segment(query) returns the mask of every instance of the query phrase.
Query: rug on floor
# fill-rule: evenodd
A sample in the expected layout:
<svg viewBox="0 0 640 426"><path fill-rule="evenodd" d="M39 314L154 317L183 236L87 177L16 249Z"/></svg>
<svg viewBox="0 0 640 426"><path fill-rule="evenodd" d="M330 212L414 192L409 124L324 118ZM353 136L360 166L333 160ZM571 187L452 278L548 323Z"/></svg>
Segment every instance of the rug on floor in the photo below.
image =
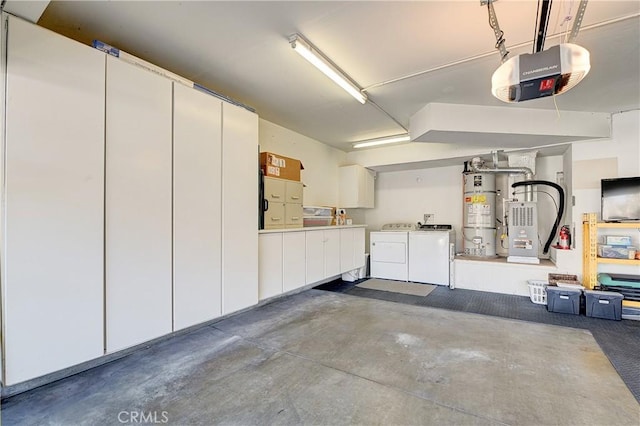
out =
<svg viewBox="0 0 640 426"><path fill-rule="evenodd" d="M413 283L373 278L356 285L357 287L376 290L419 296L427 296L430 292L434 290L436 286L428 284Z"/></svg>

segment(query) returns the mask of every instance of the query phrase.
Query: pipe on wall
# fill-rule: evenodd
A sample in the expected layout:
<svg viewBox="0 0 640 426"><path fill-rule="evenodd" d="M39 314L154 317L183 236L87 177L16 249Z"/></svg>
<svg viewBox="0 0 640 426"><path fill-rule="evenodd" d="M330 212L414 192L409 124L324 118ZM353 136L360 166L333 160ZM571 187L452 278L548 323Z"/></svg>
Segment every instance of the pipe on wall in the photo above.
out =
<svg viewBox="0 0 640 426"><path fill-rule="evenodd" d="M471 172L480 173L493 173L522 174L525 176L525 181L521 185L525 186L524 195L525 193L525 201L533 201L533 189L531 185L527 185L526 182L532 180L534 175L531 169L527 167L505 167L489 168L482 166L481 160L474 158L470 163Z"/></svg>

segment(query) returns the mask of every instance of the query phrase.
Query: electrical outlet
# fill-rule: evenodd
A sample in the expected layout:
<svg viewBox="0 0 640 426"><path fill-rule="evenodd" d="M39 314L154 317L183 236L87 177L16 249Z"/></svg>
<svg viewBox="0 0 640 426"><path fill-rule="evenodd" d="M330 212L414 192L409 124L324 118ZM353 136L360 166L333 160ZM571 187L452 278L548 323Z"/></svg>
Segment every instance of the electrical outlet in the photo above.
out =
<svg viewBox="0 0 640 426"><path fill-rule="evenodd" d="M435 215L433 214L424 214L424 223L427 224L433 224L435 219Z"/></svg>

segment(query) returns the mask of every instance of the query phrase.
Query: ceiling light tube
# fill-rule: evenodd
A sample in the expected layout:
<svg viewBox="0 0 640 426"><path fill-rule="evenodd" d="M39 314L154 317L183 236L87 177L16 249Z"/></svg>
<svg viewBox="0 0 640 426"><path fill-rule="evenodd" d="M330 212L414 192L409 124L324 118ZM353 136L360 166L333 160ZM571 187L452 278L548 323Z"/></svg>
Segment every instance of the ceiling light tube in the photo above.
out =
<svg viewBox="0 0 640 426"><path fill-rule="evenodd" d="M407 135L400 135L379 139L364 141L359 142L354 144L352 148L361 148L393 143L406 142L410 141L410 137L407 133Z"/></svg>
<svg viewBox="0 0 640 426"><path fill-rule="evenodd" d="M292 48L298 53L351 95L363 105L367 100L367 96L362 92L360 88L355 85L349 77L334 66L328 58L315 48L299 34L295 34L288 39Z"/></svg>

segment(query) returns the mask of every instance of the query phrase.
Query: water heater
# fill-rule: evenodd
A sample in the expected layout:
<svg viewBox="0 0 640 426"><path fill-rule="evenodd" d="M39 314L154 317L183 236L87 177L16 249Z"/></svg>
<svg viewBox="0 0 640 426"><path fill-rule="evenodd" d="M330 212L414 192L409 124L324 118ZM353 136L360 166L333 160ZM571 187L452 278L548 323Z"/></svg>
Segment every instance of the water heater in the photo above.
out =
<svg viewBox="0 0 640 426"><path fill-rule="evenodd" d="M488 257L496 257L495 241L496 237L495 207L496 203L496 184L495 173L479 173L467 172L462 174L464 179L463 192L464 201L463 224L464 254L473 256Z"/></svg>

